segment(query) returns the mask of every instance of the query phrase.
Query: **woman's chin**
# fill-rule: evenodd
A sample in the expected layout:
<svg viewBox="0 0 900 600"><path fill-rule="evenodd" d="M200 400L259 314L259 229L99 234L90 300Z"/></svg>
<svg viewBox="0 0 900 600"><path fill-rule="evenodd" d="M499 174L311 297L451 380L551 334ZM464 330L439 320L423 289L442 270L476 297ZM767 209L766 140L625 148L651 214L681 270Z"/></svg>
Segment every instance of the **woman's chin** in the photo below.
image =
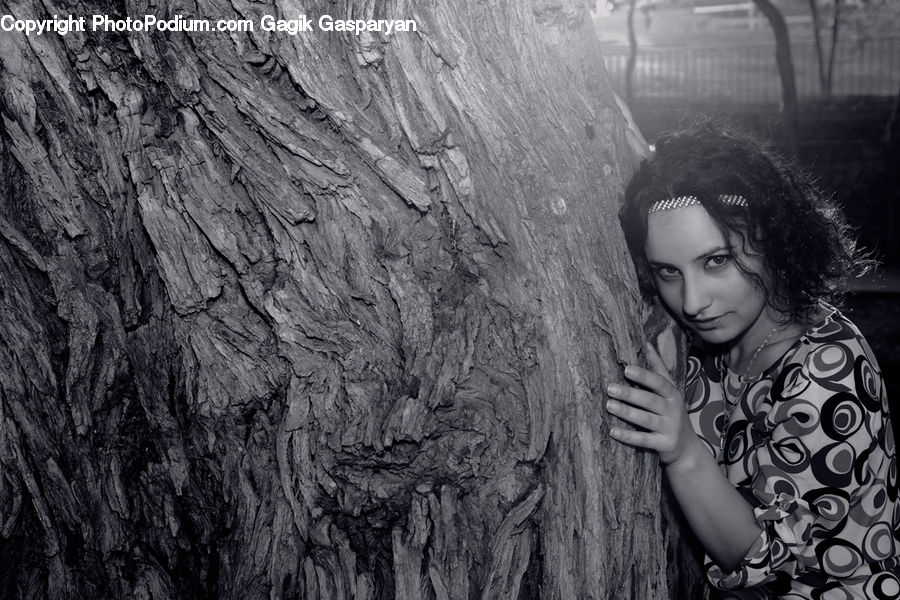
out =
<svg viewBox="0 0 900 600"><path fill-rule="evenodd" d="M716 328L706 329L695 327L689 328L693 331L695 335L708 344L717 345L726 343L732 340L734 336L728 331L721 328Z"/></svg>

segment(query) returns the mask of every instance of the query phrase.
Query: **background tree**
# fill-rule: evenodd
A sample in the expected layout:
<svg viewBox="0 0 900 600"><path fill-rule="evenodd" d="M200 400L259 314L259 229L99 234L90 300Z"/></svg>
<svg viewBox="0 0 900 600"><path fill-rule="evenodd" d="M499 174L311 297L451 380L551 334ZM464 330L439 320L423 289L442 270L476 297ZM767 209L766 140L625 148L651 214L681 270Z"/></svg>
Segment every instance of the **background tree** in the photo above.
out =
<svg viewBox="0 0 900 600"><path fill-rule="evenodd" d="M616 200L634 165L584 4L574 0L393 2L277 2L118 3L25 1L0 3L3 12L23 18L94 14L254 20L254 33L94 33L32 36L0 33L0 109L3 176L0 180L0 364L0 596L22 598L621 598L697 597L698 578L667 559L663 540L675 537L660 514L659 472L654 459L610 442L602 391L639 352L641 307L616 217ZM418 33L283 35L258 30L263 13L290 18L299 14L416 19Z"/></svg>
<svg viewBox="0 0 900 600"><path fill-rule="evenodd" d="M776 5L770 0L753 0L754 3L766 17L772 29L776 46L776 59L781 83L782 99L782 133L785 150L792 155L797 155L799 150L798 129L799 110L795 76L790 43L790 36L784 16Z"/></svg>
<svg viewBox="0 0 900 600"><path fill-rule="evenodd" d="M634 22L637 0L628 0L627 17L627 21L628 45L629 49L625 69L625 93L627 102L630 104L634 101L634 72L637 59L638 49L638 45Z"/></svg>
<svg viewBox="0 0 900 600"><path fill-rule="evenodd" d="M821 37L821 21L818 8L818 0L808 0L811 14L819 77L820 89L825 96L830 96L832 92L834 65L840 28L841 0L832 0L831 7L830 32L830 44L827 59Z"/></svg>

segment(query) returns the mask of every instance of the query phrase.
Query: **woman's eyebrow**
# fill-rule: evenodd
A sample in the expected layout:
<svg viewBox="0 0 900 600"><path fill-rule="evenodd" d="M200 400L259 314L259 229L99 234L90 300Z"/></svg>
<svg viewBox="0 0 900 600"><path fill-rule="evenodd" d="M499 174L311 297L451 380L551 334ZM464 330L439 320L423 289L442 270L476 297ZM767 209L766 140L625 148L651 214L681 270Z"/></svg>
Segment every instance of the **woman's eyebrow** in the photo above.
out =
<svg viewBox="0 0 900 600"><path fill-rule="evenodd" d="M648 264L653 267L657 267L666 266L666 267L671 266L670 264L663 262L651 260L648 260Z"/></svg>
<svg viewBox="0 0 900 600"><path fill-rule="evenodd" d="M731 252L731 247L723 245L711 249L704 252L693 259L693 262L704 260L712 255L722 252ZM668 263L661 261L647 259L648 264L655 267L666 266L673 266Z"/></svg>
<svg viewBox="0 0 900 600"><path fill-rule="evenodd" d="M723 251L730 252L731 248L727 246L718 246L699 255L693 261L697 261L705 259L713 255Z"/></svg>

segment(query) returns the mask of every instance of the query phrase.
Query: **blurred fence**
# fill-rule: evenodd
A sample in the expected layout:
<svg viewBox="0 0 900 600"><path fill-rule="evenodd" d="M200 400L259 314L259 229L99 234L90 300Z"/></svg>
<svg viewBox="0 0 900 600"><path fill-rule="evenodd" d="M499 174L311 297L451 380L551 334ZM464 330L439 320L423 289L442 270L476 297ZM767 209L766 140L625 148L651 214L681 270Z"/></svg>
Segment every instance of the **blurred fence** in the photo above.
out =
<svg viewBox="0 0 900 600"><path fill-rule="evenodd" d="M633 78L633 91L636 98L682 98L692 100L754 102L779 102L781 93L773 43L749 45L664 47L651 46L639 47ZM835 56L832 90L832 96L895 96L900 88L900 36L854 40L850 39L839 41ZM800 98L821 97L817 59L813 40L792 42L792 55L798 92ZM624 93L627 48L607 48L603 54L612 84L619 93Z"/></svg>

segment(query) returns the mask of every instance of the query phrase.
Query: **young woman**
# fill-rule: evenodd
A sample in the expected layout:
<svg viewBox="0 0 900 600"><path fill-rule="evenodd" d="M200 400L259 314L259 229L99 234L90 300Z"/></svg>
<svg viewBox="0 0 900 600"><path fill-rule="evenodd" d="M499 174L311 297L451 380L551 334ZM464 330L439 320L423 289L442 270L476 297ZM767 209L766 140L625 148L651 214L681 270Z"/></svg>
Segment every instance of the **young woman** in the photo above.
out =
<svg viewBox="0 0 900 600"><path fill-rule="evenodd" d="M609 434L620 442L657 451L682 512L707 552L706 573L726 598L770 598L824 600L900 598L900 522L894 442L881 373L864 337L836 308L847 278L869 262L857 253L838 209L801 173L746 135L704 124L663 137L629 185L622 213L623 226L644 291L658 298L692 339L684 394L673 385L657 357L652 359L654 370L628 365L623 383L608 386L608 412L632 426L614 425Z"/></svg>

